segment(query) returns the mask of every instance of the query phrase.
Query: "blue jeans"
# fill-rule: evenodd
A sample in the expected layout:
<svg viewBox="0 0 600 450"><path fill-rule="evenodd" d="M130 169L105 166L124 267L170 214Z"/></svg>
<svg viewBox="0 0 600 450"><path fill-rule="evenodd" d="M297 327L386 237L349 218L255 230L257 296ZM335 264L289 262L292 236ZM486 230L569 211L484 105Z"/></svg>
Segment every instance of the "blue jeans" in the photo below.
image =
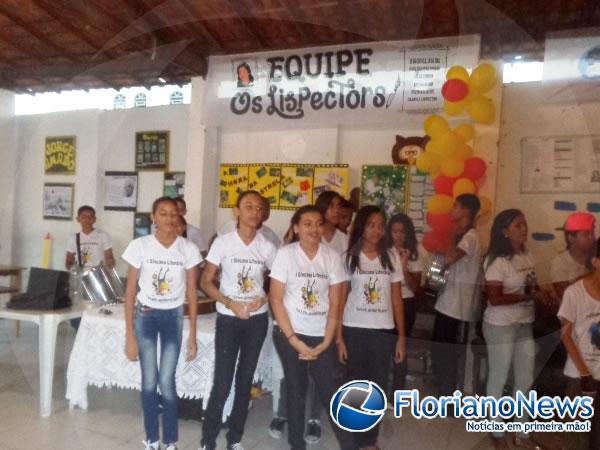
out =
<svg viewBox="0 0 600 450"><path fill-rule="evenodd" d="M146 439L151 442L159 441L159 404L162 403L163 442L167 444L176 443L178 439L178 413L177 396L175 382L175 373L182 341L183 311L182 307L165 310L151 309L146 311L138 304L135 313L134 324L139 356L142 378L142 402ZM160 368L157 359L157 345L160 338ZM158 394L157 387L159 387L161 395Z"/></svg>
<svg viewBox="0 0 600 450"><path fill-rule="evenodd" d="M532 331L532 324L526 324L516 323L505 326L492 325L484 321L482 329L486 342L488 354L488 365L489 369L487 385L487 395L497 398L502 397L511 366L514 374L513 398L518 390L527 395L534 381L535 351L535 344ZM527 422L531 419L525 414L523 417L514 419L522 422ZM495 437L503 437L503 432L493 433ZM519 432L519 437L527 438L527 434ZM495 421L503 420L495 417Z"/></svg>

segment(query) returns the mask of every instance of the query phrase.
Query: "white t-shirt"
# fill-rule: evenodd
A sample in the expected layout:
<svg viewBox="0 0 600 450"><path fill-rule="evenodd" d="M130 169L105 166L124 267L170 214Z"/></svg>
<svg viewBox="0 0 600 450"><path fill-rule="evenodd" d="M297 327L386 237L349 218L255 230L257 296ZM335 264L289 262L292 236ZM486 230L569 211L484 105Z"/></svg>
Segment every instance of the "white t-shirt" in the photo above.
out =
<svg viewBox="0 0 600 450"><path fill-rule="evenodd" d="M457 248L463 251L465 255L449 267L448 280L443 290L436 301L435 309L441 313L453 318L463 321L472 321L477 320L480 309L479 286L481 279L481 247L479 237L475 229L471 228L458 243Z"/></svg>
<svg viewBox="0 0 600 450"><path fill-rule="evenodd" d="M359 258L359 266L355 269L354 273L350 273L349 269L346 265L346 275L350 282L350 289L344 311L343 325L353 327L376 329L395 329L391 293L391 283L402 283L404 279L402 268L395 252L389 251L391 262L394 270L385 269L378 256L372 261L361 251ZM344 263L347 261L344 256Z"/></svg>
<svg viewBox="0 0 600 450"><path fill-rule="evenodd" d="M424 269L425 264L423 258L423 252L419 250L418 254L417 259L414 260L408 259L407 268L410 273L422 273ZM402 298L404 299L413 298L416 294L411 290L403 275L402 286ZM398 250L394 247L390 250L394 252L394 256L397 260L399 265L400 271L404 274L401 263L400 256Z"/></svg>
<svg viewBox="0 0 600 450"><path fill-rule="evenodd" d="M203 237L199 228L187 223L186 230L187 239L194 243L198 248L200 252L208 251L208 247Z"/></svg>
<svg viewBox="0 0 600 450"><path fill-rule="evenodd" d="M574 260L568 250L565 250L557 255L552 261L551 266L551 280L553 283L566 282L573 282L582 276L588 273L589 271L585 264L581 264Z"/></svg>
<svg viewBox="0 0 600 450"><path fill-rule="evenodd" d="M137 300L144 305L156 309L171 309L184 304L186 293L186 271L199 264L202 260L196 245L181 237L177 237L169 248L164 247L152 234L131 241L122 256L123 260L135 268L140 270L138 280L139 291L137 295Z"/></svg>
<svg viewBox="0 0 600 450"><path fill-rule="evenodd" d="M112 248L111 240L108 234L99 229L93 229L91 233L87 234L80 232L80 246L82 262L84 267L93 267L98 265L104 261L104 252ZM75 254L76 262L77 262L76 232L69 239L67 246L67 252Z"/></svg>
<svg viewBox="0 0 600 450"><path fill-rule="evenodd" d="M534 260L530 252L528 251L513 255L510 259L505 257L498 257L492 263L485 271L485 281L493 281L502 282L503 294L524 294L527 283L535 279L535 267ZM484 321L493 325L503 326L510 325L517 323L533 323L535 316L534 300L529 300L513 304L494 306L488 303L487 307L484 314Z"/></svg>
<svg viewBox="0 0 600 450"><path fill-rule="evenodd" d="M257 231L261 234L277 248L281 247L282 242L275 232L267 226L263 224ZM230 233L236 230L237 226L237 221L233 220L226 223L221 227L217 230L217 235L220 236Z"/></svg>
<svg viewBox="0 0 600 450"><path fill-rule="evenodd" d="M327 245L320 245L317 253L311 261L301 247L298 241L291 244L283 246L277 253L270 276L274 279L285 284L285 290L283 302L288 314L294 332L310 336L324 336L329 308L329 287L343 282L347 280L340 254Z"/></svg>
<svg viewBox="0 0 600 450"><path fill-rule="evenodd" d="M341 255L345 253L348 249L348 236L344 233L338 229L336 229L332 238L331 241L327 241L323 235L321 242L333 248L337 252Z"/></svg>
<svg viewBox="0 0 600 450"><path fill-rule="evenodd" d="M220 279L220 291L226 296L235 301L250 302L266 295L264 288L265 272L271 268L276 252L275 246L258 232L250 244L246 245L239 236L237 231L232 231L215 239L206 258L207 261L219 267L221 272ZM218 301L216 310L223 315L236 316L233 312ZM265 304L251 315L264 313L268 310L268 306Z"/></svg>
<svg viewBox="0 0 600 450"><path fill-rule="evenodd" d="M559 311L558 316L567 320L573 324L572 332L572 336L583 359L595 380L600 380L600 301L596 300L589 295L584 286L582 279L568 287L565 291ZM579 378L581 375L569 355L565 366L564 373L567 377Z"/></svg>

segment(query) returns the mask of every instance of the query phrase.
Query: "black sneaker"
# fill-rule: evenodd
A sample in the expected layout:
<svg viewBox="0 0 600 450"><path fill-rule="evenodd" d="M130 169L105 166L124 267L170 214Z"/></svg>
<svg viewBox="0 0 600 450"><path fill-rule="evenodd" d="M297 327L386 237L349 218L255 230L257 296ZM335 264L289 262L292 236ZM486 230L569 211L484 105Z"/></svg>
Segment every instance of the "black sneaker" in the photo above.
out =
<svg viewBox="0 0 600 450"><path fill-rule="evenodd" d="M304 439L307 444L315 444L319 442L321 438L321 428L320 421L316 420L310 420L307 422L306 433Z"/></svg>
<svg viewBox="0 0 600 450"><path fill-rule="evenodd" d="M286 419L275 417L271 422L269 427L268 432L271 437L275 439L279 439L282 437L284 426L285 428Z"/></svg>

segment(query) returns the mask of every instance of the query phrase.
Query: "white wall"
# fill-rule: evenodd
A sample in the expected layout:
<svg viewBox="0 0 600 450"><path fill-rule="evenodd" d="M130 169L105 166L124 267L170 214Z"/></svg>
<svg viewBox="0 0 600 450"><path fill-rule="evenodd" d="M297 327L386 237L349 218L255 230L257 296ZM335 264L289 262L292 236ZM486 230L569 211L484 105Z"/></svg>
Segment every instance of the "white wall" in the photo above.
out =
<svg viewBox="0 0 600 450"><path fill-rule="evenodd" d="M529 247L535 256L539 276L543 282L549 281L548 277L550 261L557 253L565 248L562 232L554 229L563 225L568 212L554 210L554 201L563 200L576 203L578 210L585 210L587 202L599 202L598 193L578 194L520 194L521 153L520 142L522 138L534 136L579 135L600 134L600 97L589 90L585 97L579 98L568 95L571 90L567 85L545 85L540 82L505 85L503 96L502 131L499 146L499 168L496 192L496 212L509 208L520 208L525 214L531 232L555 233L556 238L550 242L529 241Z"/></svg>
<svg viewBox="0 0 600 450"><path fill-rule="evenodd" d="M63 269L66 244L69 235L80 229L75 219L69 221L43 220L42 215L42 191L44 183L51 182L75 183L74 216L79 205L86 204L94 206L97 211L97 227L106 230L112 236L114 253L118 260L133 235L133 212L103 211L103 173L111 170L134 171L135 131L170 130L170 158L169 169L173 171L184 171L187 151L189 105L169 106L111 111L93 110L17 117L16 121L17 129L17 152L19 161L14 182L15 197L12 263L26 266L39 266L41 262L42 239L48 232L54 237L50 268ZM44 146L46 136L75 135L77 140L76 175L44 175ZM162 194L163 184L163 172L140 172L139 184L138 211L149 212L152 200ZM119 261L119 272L124 273L124 265Z"/></svg>

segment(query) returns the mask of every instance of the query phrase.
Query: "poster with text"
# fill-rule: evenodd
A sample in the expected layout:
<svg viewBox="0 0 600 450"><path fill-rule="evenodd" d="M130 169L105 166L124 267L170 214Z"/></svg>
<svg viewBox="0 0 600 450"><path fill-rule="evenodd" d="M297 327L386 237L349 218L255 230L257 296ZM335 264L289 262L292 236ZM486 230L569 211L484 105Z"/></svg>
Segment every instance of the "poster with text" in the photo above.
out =
<svg viewBox="0 0 600 450"><path fill-rule="evenodd" d="M59 137L47 137L45 141L45 174L50 175L56 174L65 175L74 175L76 171L76 136L61 136Z"/></svg>
<svg viewBox="0 0 600 450"><path fill-rule="evenodd" d="M279 205L279 186L281 178L281 166L277 165L277 166L265 164L249 165L249 180L248 189L257 191L264 197L265 197L271 206L271 207L275 207Z"/></svg>
<svg viewBox="0 0 600 450"><path fill-rule="evenodd" d="M284 166L281 170L280 194L279 209L296 209L302 206L313 203L313 191L314 174L315 168L312 166Z"/></svg>
<svg viewBox="0 0 600 450"><path fill-rule="evenodd" d="M220 167L219 207L224 208L233 208L240 193L248 190L248 186L249 176L248 178L249 169L248 165L223 164Z"/></svg>
<svg viewBox="0 0 600 450"><path fill-rule="evenodd" d="M328 190L334 191L346 198L348 197L349 189L349 176L348 167L332 166L315 167L313 194L313 198L316 200L321 193Z"/></svg>

